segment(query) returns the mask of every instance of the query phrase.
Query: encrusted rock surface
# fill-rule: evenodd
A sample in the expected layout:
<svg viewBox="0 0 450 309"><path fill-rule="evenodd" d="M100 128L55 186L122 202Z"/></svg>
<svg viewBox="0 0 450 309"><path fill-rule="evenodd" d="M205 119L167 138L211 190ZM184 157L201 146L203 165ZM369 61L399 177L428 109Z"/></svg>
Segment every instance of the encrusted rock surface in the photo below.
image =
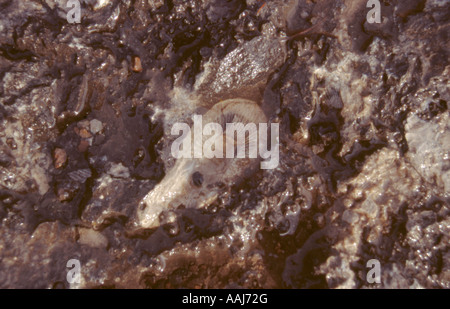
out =
<svg viewBox="0 0 450 309"><path fill-rule="evenodd" d="M381 24L367 22L367 1L237 0L152 1L81 0L81 24L68 23L66 1L38 0L0 0L0 288L71 288L110 287L125 288L450 288L450 185L449 56L450 2L445 0L381 1ZM205 209L189 209L182 206L162 214L159 228L141 229L136 222L136 211L142 198L157 185L175 163L170 153L172 123L190 121L193 113L202 113L216 101L240 96L258 102L271 121L280 123L280 165L274 170L262 170L232 186L225 186L215 202ZM68 260L79 259L81 266L81 282L73 285L66 280ZM376 259L381 264L380 283L369 283L367 261Z"/></svg>

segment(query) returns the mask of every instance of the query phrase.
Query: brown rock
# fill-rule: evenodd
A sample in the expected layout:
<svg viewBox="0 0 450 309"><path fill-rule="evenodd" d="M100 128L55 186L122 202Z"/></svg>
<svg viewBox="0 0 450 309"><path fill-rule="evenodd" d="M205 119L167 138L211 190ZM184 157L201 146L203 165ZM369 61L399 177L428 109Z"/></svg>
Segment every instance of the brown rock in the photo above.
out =
<svg viewBox="0 0 450 309"><path fill-rule="evenodd" d="M135 72L141 72L143 68L142 67L141 61L139 57L136 56L133 58L132 69Z"/></svg>
<svg viewBox="0 0 450 309"><path fill-rule="evenodd" d="M89 138L93 136L91 134L87 129L83 128L81 130L80 128L78 135L83 138Z"/></svg>
<svg viewBox="0 0 450 309"><path fill-rule="evenodd" d="M80 239L79 237L78 243L89 246L95 248L106 248L108 245L108 239L103 235L100 232L85 228L80 228L79 231Z"/></svg>
<svg viewBox="0 0 450 309"><path fill-rule="evenodd" d="M86 130L89 126L89 120L85 119L83 120L82 120L77 123L77 127L81 129L85 128Z"/></svg>
<svg viewBox="0 0 450 309"><path fill-rule="evenodd" d="M54 151L54 165L56 169L58 169L64 166L67 161L67 155L64 149L58 148L57 147Z"/></svg>
<svg viewBox="0 0 450 309"><path fill-rule="evenodd" d="M58 199L62 202L70 200L72 197L72 193L67 190L63 188L59 188L57 192Z"/></svg>
<svg viewBox="0 0 450 309"><path fill-rule="evenodd" d="M83 152L87 151L87 150L89 146L89 142L85 140L81 140L79 145L78 146L78 150L79 152Z"/></svg>

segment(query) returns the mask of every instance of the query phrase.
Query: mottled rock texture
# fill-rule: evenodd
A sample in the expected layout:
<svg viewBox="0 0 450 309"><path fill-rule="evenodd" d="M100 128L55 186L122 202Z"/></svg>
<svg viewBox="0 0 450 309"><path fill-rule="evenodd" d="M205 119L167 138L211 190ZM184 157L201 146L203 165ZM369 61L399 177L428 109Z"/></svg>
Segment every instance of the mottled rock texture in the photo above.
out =
<svg viewBox="0 0 450 309"><path fill-rule="evenodd" d="M41 0L0 0L0 288L122 287L133 288L450 288L450 207L449 52L449 0L381 1L381 23L367 23L367 1L325 0L224 1L177 0L157 1L81 0L81 23L68 24L65 1ZM136 211L142 198L162 180L175 161L170 152L172 123L190 121L193 113L203 113L220 99L239 97L257 101L271 121L280 123L280 167L261 171L233 185L223 187L216 201L205 209L187 209L181 205L160 215L161 227L142 230L136 223ZM77 286L66 281L68 260L77 258L81 265L81 281ZM367 261L375 259L381 264L380 283L367 282Z"/></svg>

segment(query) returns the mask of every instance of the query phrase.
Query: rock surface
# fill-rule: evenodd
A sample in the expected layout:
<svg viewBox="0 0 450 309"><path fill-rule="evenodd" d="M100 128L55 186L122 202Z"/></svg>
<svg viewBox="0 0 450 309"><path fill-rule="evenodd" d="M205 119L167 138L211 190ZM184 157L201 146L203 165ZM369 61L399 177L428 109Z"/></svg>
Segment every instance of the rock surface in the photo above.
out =
<svg viewBox="0 0 450 309"><path fill-rule="evenodd" d="M367 0L271 1L180 0L164 1L80 0L82 11L80 24L69 24L64 1L0 0L0 288L92 288L96 287L161 288L450 288L450 207L449 52L449 0L381 1L381 23L367 23ZM188 209L181 205L162 215L160 228L141 229L136 222L136 212L142 198L158 184L175 162L170 153L172 123L190 121L193 113L202 113L216 101L238 96L258 102L271 121L280 123L280 167L262 171L233 185L225 186L216 200L206 209ZM75 285L67 282L68 260L80 260L82 281ZM367 279L371 259L381 264L380 283L371 283Z"/></svg>

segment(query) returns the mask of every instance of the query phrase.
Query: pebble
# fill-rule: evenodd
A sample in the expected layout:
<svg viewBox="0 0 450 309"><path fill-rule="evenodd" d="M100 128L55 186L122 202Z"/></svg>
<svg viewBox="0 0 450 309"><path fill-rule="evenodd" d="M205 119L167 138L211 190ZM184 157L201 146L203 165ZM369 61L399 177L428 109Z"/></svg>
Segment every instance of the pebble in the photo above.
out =
<svg viewBox="0 0 450 309"><path fill-rule="evenodd" d="M92 176L92 173L90 169L80 169L82 170L78 170L70 172L68 175L72 180L83 183L89 178Z"/></svg>
<svg viewBox="0 0 450 309"><path fill-rule="evenodd" d="M65 150L60 148L56 148L54 151L54 166L57 170L58 169L64 166L67 161L67 154Z"/></svg>
<svg viewBox="0 0 450 309"><path fill-rule="evenodd" d="M342 218L343 220L350 224L355 224L359 219L359 215L354 212L350 210L345 210L342 216Z"/></svg>
<svg viewBox="0 0 450 309"><path fill-rule="evenodd" d="M64 188L60 188L59 190L58 188L58 194L57 192L58 199L62 202L63 202L67 201L71 199L73 194L68 190Z"/></svg>
<svg viewBox="0 0 450 309"><path fill-rule="evenodd" d="M85 140L81 140L78 146L78 150L79 152L83 152L87 151L87 150L89 146L89 142Z"/></svg>
<svg viewBox="0 0 450 309"><path fill-rule="evenodd" d="M128 168L122 165L122 163L117 163L119 164L113 164L110 168L108 172L109 175L116 178L125 178L125 179L130 177L130 173Z"/></svg>
<svg viewBox="0 0 450 309"><path fill-rule="evenodd" d="M81 130L80 128L78 135L83 138L88 138L92 137L92 135L87 129L83 128Z"/></svg>
<svg viewBox="0 0 450 309"><path fill-rule="evenodd" d="M103 123L100 121L96 119L94 119L90 121L90 129L91 133L96 134L100 133L103 129Z"/></svg>
<svg viewBox="0 0 450 309"><path fill-rule="evenodd" d="M132 69L135 72L141 72L143 68L142 67L141 61L139 57L136 56L133 58Z"/></svg>
<svg viewBox="0 0 450 309"><path fill-rule="evenodd" d="M80 228L79 231L80 239L79 237L78 243L85 245L96 248L106 248L108 245L108 241L106 237L99 232L91 229L84 228Z"/></svg>
<svg viewBox="0 0 450 309"><path fill-rule="evenodd" d="M89 126L89 120L85 120L87 119L83 120L82 120L77 123L78 128L83 129L81 128L87 129Z"/></svg>

